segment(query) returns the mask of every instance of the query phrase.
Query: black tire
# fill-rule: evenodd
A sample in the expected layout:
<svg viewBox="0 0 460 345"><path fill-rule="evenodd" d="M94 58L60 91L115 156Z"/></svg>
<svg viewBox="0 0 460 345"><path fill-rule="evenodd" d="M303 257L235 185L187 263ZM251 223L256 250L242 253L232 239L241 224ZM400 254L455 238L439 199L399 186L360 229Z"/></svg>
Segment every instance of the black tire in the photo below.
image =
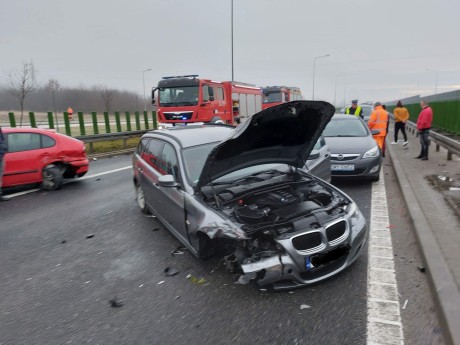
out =
<svg viewBox="0 0 460 345"><path fill-rule="evenodd" d="M60 168L56 166L52 166L54 167L45 168L43 171L43 181L41 185L41 188L47 190L56 190L61 188L63 184L63 176L62 172Z"/></svg>
<svg viewBox="0 0 460 345"><path fill-rule="evenodd" d="M136 183L136 200L140 209L144 214L148 214L150 213L147 207L143 190L139 183Z"/></svg>
<svg viewBox="0 0 460 345"><path fill-rule="evenodd" d="M378 182L380 179L380 174L376 176L371 179L371 181L376 182Z"/></svg>

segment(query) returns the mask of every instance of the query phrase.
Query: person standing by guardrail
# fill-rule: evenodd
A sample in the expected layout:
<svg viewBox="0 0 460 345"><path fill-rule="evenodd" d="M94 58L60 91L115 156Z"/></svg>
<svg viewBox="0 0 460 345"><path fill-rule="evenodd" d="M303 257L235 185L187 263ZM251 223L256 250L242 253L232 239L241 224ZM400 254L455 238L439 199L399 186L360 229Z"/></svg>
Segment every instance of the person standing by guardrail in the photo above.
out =
<svg viewBox="0 0 460 345"><path fill-rule="evenodd" d="M3 174L5 167L5 154L7 153L8 149L5 136L3 134L1 126L0 129L0 201L7 201L10 199L2 195L2 182Z"/></svg>
<svg viewBox="0 0 460 345"><path fill-rule="evenodd" d="M368 122L368 126L370 130L379 130L378 134L373 135L374 140L376 141L383 155L383 146L386 134L387 134L388 118L388 113L382 107L381 101L374 104L374 110L372 113Z"/></svg>
<svg viewBox="0 0 460 345"><path fill-rule="evenodd" d="M69 106L67 110L69 120L72 120L73 116L73 109Z"/></svg>
<svg viewBox="0 0 460 345"><path fill-rule="evenodd" d="M421 153L415 158L422 160L428 160L429 133L430 132L433 116L433 112L429 104L426 100L421 100L420 105L422 109L418 117L416 125L421 146Z"/></svg>
<svg viewBox="0 0 460 345"><path fill-rule="evenodd" d="M402 135L403 133L404 140L403 145L407 145L408 144L406 131L405 129L406 123L409 118L409 113L407 109L408 108L403 107L402 101L398 101L396 107L393 112L395 120L394 135L394 141L390 144L398 144L398 133L401 129Z"/></svg>

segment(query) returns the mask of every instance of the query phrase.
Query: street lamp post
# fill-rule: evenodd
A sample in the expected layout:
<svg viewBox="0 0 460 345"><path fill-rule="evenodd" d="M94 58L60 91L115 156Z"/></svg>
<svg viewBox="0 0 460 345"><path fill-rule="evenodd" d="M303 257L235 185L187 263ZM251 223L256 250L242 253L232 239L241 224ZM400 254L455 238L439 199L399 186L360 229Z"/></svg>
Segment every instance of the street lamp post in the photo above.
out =
<svg viewBox="0 0 460 345"><path fill-rule="evenodd" d="M435 73L435 95L437 94L438 80L438 72L439 72L438 70L426 69L426 71L436 72Z"/></svg>
<svg viewBox="0 0 460 345"><path fill-rule="evenodd" d="M149 69L147 69L143 71L143 85L144 99L143 97L144 105L144 111L148 110L147 109L146 103L145 86L145 72L153 70L151 68Z"/></svg>
<svg viewBox="0 0 460 345"><path fill-rule="evenodd" d="M340 75L336 75L335 81L334 98L334 106L337 106L337 85L338 77L344 76L347 74L338 74Z"/></svg>
<svg viewBox="0 0 460 345"><path fill-rule="evenodd" d="M312 100L314 100L315 81L315 77L316 61L317 59L322 58L329 57L330 55L331 54L327 54L325 55L314 57L313 72L313 79L312 96Z"/></svg>
<svg viewBox="0 0 460 345"><path fill-rule="evenodd" d="M234 64L233 39L233 0L231 0L231 59L232 81L232 85L234 81Z"/></svg>

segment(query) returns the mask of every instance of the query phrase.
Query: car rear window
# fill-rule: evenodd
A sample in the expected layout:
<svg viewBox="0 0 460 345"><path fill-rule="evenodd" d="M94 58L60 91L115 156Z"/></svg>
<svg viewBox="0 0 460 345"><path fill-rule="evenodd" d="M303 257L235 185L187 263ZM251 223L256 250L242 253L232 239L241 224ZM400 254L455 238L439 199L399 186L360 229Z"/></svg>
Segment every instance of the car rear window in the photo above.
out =
<svg viewBox="0 0 460 345"><path fill-rule="evenodd" d="M328 137L364 137L370 134L369 133L364 122L357 118L353 118L349 119L332 119L325 128L323 132L323 136Z"/></svg>

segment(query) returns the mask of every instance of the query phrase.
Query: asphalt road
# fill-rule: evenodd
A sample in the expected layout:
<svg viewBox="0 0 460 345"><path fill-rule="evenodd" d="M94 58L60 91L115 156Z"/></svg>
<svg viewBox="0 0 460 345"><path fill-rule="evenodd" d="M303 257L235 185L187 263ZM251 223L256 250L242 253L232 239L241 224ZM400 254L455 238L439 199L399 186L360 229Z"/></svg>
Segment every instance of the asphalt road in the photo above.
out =
<svg viewBox="0 0 460 345"><path fill-rule="evenodd" d="M238 277L225 271L217 259L199 261L186 251L178 255L170 254L180 243L151 217L146 216L139 211L135 200L131 169L125 169L106 174L101 173L130 166L131 162L129 155L91 162L90 175L97 176L66 184L62 190L51 192L40 191L16 197L0 206L0 344L295 344L366 344L367 294L367 251L348 269L332 279L296 291L276 293L258 290L255 286L233 284ZM405 328L407 318L406 344L421 344L415 329L422 325L430 339L436 339L435 345L443 343L425 277L418 276L417 292L424 295L419 298L411 298L409 306L422 310L402 317ZM343 182L336 184L354 199L368 220L370 216L371 183ZM416 275L420 272L414 268L418 257L416 246L400 248L415 264L411 267L396 265L398 280L406 277L405 269ZM168 267L179 270L179 274L165 277L164 271ZM115 298L124 304L116 309L108 302ZM395 223L408 220L402 216ZM198 279L186 279L189 274ZM405 240L413 241L408 233Z"/></svg>

